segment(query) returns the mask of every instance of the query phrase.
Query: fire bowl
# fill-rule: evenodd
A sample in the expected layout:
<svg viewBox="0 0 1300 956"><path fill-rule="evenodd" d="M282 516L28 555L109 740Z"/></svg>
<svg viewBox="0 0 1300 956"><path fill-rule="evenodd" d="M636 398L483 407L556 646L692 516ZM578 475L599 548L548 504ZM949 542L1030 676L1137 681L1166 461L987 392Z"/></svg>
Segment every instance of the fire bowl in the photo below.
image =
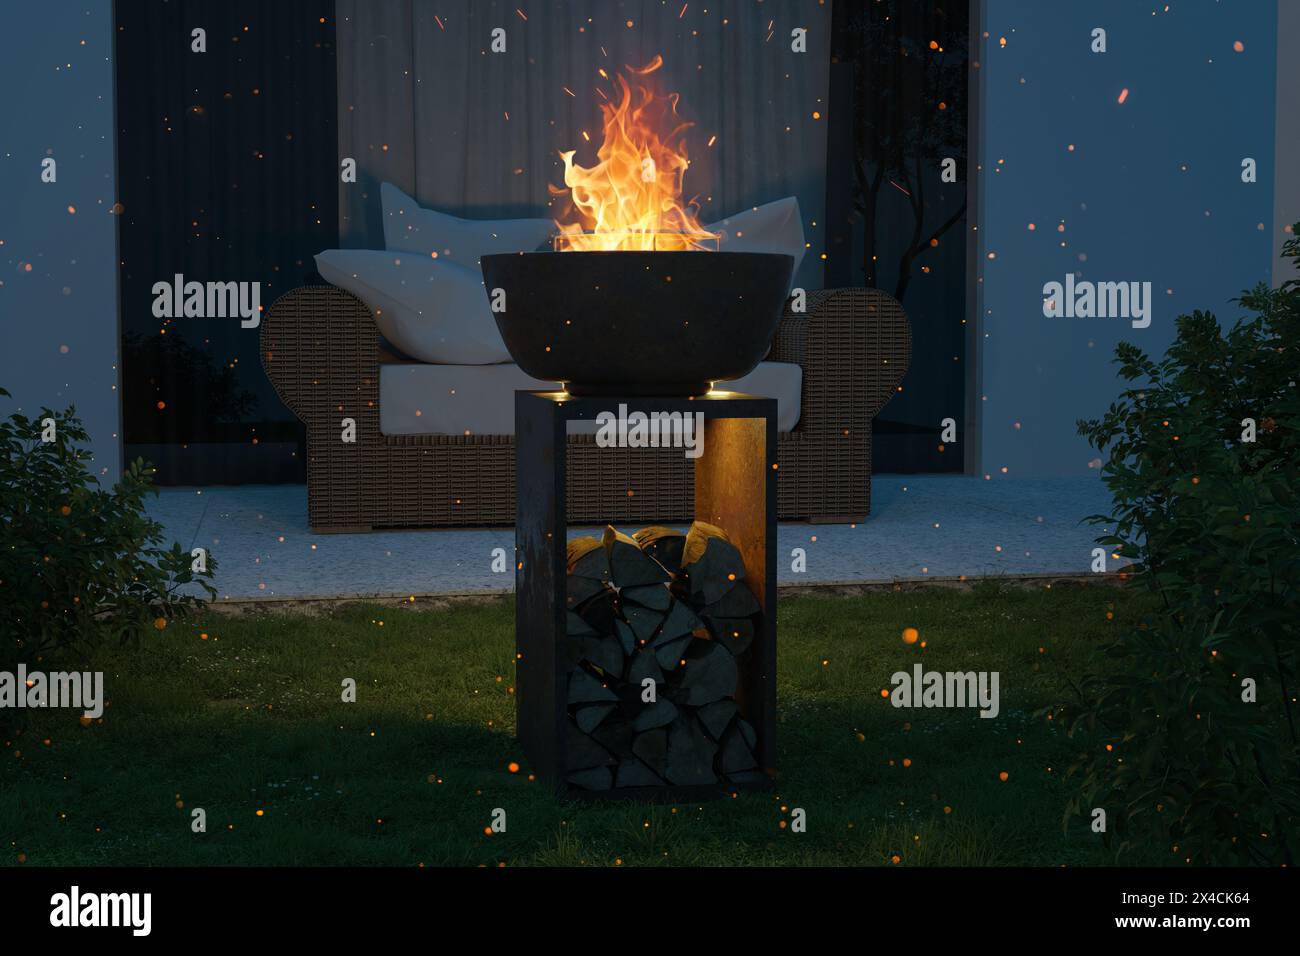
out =
<svg viewBox="0 0 1300 956"><path fill-rule="evenodd" d="M505 290L504 307L493 313L507 349L521 369L535 378L563 383L573 395L698 395L708 392L712 382L738 378L750 372L766 354L777 328L791 278L794 258L783 254L687 251L616 251L612 252L547 252L482 256L481 267L489 296L500 302L496 289Z"/></svg>

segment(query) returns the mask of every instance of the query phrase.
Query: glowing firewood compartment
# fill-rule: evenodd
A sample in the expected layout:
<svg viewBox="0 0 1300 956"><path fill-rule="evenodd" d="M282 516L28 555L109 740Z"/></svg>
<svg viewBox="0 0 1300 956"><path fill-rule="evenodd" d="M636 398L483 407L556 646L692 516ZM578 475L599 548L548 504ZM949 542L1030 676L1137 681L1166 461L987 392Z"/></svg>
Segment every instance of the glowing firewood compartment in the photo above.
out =
<svg viewBox="0 0 1300 956"><path fill-rule="evenodd" d="M563 392L518 392L515 403L517 508L516 539L516 681L517 735L532 772L562 795L578 798L627 798L675 801L705 799L739 790L770 788L775 769L776 667L776 544L777 440L775 399L719 391L695 398L575 397ZM754 730L758 778L741 784L720 778L718 783L582 790L567 783L568 669L565 656L567 583L566 440L569 422L594 422L601 411L617 414L622 403L628 412L704 414L703 454L695 460L695 520L721 527L742 555L745 581L760 605L753 642L739 659L735 698L741 716ZM635 454L628 492L635 493Z"/></svg>

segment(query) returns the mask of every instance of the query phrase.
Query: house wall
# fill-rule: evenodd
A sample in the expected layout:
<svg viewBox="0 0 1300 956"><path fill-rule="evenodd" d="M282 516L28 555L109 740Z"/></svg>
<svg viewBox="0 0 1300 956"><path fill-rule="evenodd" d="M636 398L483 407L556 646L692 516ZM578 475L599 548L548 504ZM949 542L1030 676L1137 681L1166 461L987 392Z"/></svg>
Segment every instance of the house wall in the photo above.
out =
<svg viewBox="0 0 1300 956"><path fill-rule="evenodd" d="M1277 71L1278 52L1300 47L1300 9L1290 3L1179 3L1167 13L1112 0L1087 6L983 0L978 112L981 122L976 329L980 352L976 421L980 427L973 470L998 475L1085 474L1092 453L1074 433L1074 419L1099 414L1120 387L1109 360L1115 343L1125 337L1158 352L1171 340L1173 317L1194 308L1212 308L1231 319L1230 299L1245 287L1283 273L1276 252L1288 223L1300 218L1300 179L1285 176L1285 161L1300 154L1300 89ZM4 5L0 10L0 130L0 384L14 394L0 409L76 406L92 434L96 470L107 477L120 470L117 291L113 125L112 17L110 5ZM1152 326L1140 331L1116 320L1048 320L1041 316L1041 285L1072 270L1092 280L1149 279L1157 293ZM1259 161L1258 182L1242 184L1239 164L1246 155ZM58 161L58 182L40 183L40 160L48 155ZM1108 53L1090 53L1090 30L1107 28Z"/></svg>
<svg viewBox="0 0 1300 956"><path fill-rule="evenodd" d="M0 401L0 415L19 409L33 418L43 406L59 409L74 405L92 437L93 471L105 478L116 478L120 468L118 373L117 249L115 214L114 122L112 4L0 4L0 188L0 384L14 397ZM41 161L48 156L56 161L56 183L41 182Z"/></svg>
<svg viewBox="0 0 1300 956"><path fill-rule="evenodd" d="M1116 342L1128 340L1157 355L1173 340L1175 316L1196 309L1212 310L1228 322L1238 314L1230 299L1271 276L1282 227L1275 224L1275 180L1283 176L1274 142L1282 78L1277 75L1279 12L1277 1L1222 3L1201 0L1154 6L1107 0L1085 4L982 0L983 40L979 55L978 281L974 310L981 366L976 407L980 452L972 471L1002 477L1087 474L1095 454L1076 433L1076 419L1101 415L1122 387L1111 363ZM1070 274L1087 281L1150 281L1154 300L1151 327L1139 330L1123 319L1044 318L1042 286ZM1107 52L1090 52L1093 28L1106 29ZM1257 160L1258 181L1242 183L1242 159ZM1283 13L1296 49L1296 10ZM1296 123L1289 123L1290 155L1294 170ZM1290 213L1300 215L1292 191Z"/></svg>

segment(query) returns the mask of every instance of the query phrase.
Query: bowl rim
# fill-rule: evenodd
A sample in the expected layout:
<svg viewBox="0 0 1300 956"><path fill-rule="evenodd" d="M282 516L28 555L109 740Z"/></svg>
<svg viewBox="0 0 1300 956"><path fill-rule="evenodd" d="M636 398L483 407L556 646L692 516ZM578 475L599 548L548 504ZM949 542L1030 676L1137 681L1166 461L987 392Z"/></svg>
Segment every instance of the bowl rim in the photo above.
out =
<svg viewBox="0 0 1300 956"><path fill-rule="evenodd" d="M787 253L764 252L732 250L535 250L527 252L501 253L491 253L480 256L480 263L490 259L495 260L503 260L521 257L553 257L557 256L570 257L609 257L618 256L639 257L652 256L658 258L702 255L715 257L786 260L793 264L794 256Z"/></svg>

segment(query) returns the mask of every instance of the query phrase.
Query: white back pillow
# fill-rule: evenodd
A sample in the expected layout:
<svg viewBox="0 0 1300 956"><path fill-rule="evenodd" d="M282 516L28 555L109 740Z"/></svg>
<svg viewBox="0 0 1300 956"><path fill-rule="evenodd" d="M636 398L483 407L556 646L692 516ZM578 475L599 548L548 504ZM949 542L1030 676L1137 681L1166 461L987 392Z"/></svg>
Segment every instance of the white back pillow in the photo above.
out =
<svg viewBox="0 0 1300 956"><path fill-rule="evenodd" d="M447 260L477 270L480 257L488 254L536 251L557 230L551 219L467 220L421 207L415 200L390 183L382 183L381 196L385 247L389 250L411 252Z"/></svg>
<svg viewBox="0 0 1300 956"><path fill-rule="evenodd" d="M719 251L781 253L791 255L794 259L792 278L797 272L806 251L805 240L797 198L788 197L735 214L705 227L709 231L722 234L719 244Z"/></svg>
<svg viewBox="0 0 1300 956"><path fill-rule="evenodd" d="M328 282L353 293L374 312L380 333L400 350L418 361L435 364L484 365L511 361L495 323L477 264L463 265L444 259L411 253L354 249L350 250L329 250L314 256L318 271Z"/></svg>

